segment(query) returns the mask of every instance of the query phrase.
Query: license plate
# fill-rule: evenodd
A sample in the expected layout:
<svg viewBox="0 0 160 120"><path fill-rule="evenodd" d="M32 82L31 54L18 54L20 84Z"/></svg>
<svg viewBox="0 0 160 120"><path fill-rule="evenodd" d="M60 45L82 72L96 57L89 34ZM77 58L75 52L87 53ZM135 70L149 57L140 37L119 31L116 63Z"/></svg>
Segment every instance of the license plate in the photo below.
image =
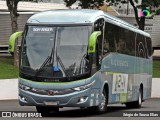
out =
<svg viewBox="0 0 160 120"><path fill-rule="evenodd" d="M58 105L58 101L53 101L55 102L51 101L44 101L44 104L50 106L54 105Z"/></svg>

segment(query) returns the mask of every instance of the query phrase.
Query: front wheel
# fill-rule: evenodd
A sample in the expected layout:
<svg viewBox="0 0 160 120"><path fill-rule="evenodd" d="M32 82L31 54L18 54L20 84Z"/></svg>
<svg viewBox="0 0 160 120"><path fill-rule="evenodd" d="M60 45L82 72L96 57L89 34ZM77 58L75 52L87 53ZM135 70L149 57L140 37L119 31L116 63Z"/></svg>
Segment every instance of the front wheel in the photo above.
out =
<svg viewBox="0 0 160 120"><path fill-rule="evenodd" d="M107 92L106 94L105 88L102 93L102 100L100 104L98 106L92 107L93 110L99 113L103 113L107 111L107 107L108 101Z"/></svg>
<svg viewBox="0 0 160 120"><path fill-rule="evenodd" d="M51 114L53 112L59 112L59 107L52 107L40 106L36 106L37 111L39 114L40 112L43 117L49 116L49 114Z"/></svg>

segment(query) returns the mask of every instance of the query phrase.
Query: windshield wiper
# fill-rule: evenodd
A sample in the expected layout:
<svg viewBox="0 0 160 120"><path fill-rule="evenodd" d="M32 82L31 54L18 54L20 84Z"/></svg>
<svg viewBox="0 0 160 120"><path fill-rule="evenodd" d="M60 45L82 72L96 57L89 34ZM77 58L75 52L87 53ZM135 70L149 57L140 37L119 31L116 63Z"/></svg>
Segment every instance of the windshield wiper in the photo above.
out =
<svg viewBox="0 0 160 120"><path fill-rule="evenodd" d="M37 69L35 75L36 79L37 77L40 72L47 64L48 63L50 63L48 64L53 66L53 60L52 55L54 58L53 52L55 51L53 50L54 48L53 46L51 53L51 55L46 58L46 59L38 70Z"/></svg>
<svg viewBox="0 0 160 120"><path fill-rule="evenodd" d="M62 67L63 71L68 79L69 81L70 79L70 77L65 68L64 65L61 60L59 56L56 54L57 60L59 62L61 67Z"/></svg>
<svg viewBox="0 0 160 120"><path fill-rule="evenodd" d="M42 65L36 72L35 75L36 80L37 78L37 77L41 70L46 66L48 62L51 64L48 64L53 66L54 62L53 64L54 60L54 50L55 46L56 36L57 28L55 31L54 45L52 48L52 50L50 56L48 56ZM53 57L53 58L52 59L52 57Z"/></svg>

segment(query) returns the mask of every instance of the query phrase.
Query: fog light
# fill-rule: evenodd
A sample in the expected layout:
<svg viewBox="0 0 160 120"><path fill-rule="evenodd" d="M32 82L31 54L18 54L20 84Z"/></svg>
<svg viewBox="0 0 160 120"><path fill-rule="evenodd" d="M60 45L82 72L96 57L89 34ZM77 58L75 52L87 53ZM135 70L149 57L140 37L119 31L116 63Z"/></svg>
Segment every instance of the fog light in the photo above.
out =
<svg viewBox="0 0 160 120"><path fill-rule="evenodd" d="M88 97L84 96L82 97L80 97L78 101L78 104L86 102Z"/></svg>
<svg viewBox="0 0 160 120"><path fill-rule="evenodd" d="M22 96L20 96L22 101L27 102L27 98Z"/></svg>
<svg viewBox="0 0 160 120"><path fill-rule="evenodd" d="M84 97L81 97L79 101L82 102L86 101L85 100Z"/></svg>

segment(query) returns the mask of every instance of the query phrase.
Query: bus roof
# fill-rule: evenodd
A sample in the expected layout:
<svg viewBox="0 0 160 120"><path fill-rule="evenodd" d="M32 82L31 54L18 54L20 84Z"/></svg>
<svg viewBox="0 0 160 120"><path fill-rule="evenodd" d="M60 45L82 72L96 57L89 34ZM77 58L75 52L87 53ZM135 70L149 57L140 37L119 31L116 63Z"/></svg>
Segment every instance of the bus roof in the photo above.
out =
<svg viewBox="0 0 160 120"><path fill-rule="evenodd" d="M134 26L118 18L104 12L100 10L82 9L72 9L70 10L53 10L41 12L36 14L32 16L28 19L27 23L44 24L79 24L90 23L94 23L97 19L97 18L101 17L105 17L115 22L117 22L124 26L131 28L134 32L137 32L147 36L149 37L151 36L147 33L140 30Z"/></svg>
<svg viewBox="0 0 160 120"><path fill-rule="evenodd" d="M27 22L28 23L43 23L60 24L58 23L65 24L69 24L73 23L71 24L78 23L93 23L98 16L104 15L103 11L97 10L81 9L74 9L72 10L59 10L45 11L40 13L34 14L36 15L31 16Z"/></svg>

